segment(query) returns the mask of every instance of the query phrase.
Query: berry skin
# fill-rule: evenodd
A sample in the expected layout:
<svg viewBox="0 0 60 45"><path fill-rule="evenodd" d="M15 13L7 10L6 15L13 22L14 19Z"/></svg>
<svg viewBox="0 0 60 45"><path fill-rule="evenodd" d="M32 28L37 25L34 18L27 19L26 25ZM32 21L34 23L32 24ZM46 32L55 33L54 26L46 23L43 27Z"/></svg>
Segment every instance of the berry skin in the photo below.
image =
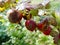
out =
<svg viewBox="0 0 60 45"><path fill-rule="evenodd" d="M49 35L51 31L51 27L47 27L47 29L43 32L45 35Z"/></svg>
<svg viewBox="0 0 60 45"><path fill-rule="evenodd" d="M8 18L11 23L19 23L23 16L21 12L20 14L17 10L12 10L14 9L10 10L13 11L9 13Z"/></svg>
<svg viewBox="0 0 60 45"><path fill-rule="evenodd" d="M26 20L25 24L26 28L30 31L34 31L34 30L36 27L36 23L32 20Z"/></svg>
<svg viewBox="0 0 60 45"><path fill-rule="evenodd" d="M60 40L60 33L58 36Z"/></svg>
<svg viewBox="0 0 60 45"><path fill-rule="evenodd" d="M38 29L42 31L44 27L44 24L42 23L38 23L37 26Z"/></svg>
<svg viewBox="0 0 60 45"><path fill-rule="evenodd" d="M39 24L38 22L37 27L40 31L44 32L43 31L49 26L48 21L49 20L46 19L42 20Z"/></svg>

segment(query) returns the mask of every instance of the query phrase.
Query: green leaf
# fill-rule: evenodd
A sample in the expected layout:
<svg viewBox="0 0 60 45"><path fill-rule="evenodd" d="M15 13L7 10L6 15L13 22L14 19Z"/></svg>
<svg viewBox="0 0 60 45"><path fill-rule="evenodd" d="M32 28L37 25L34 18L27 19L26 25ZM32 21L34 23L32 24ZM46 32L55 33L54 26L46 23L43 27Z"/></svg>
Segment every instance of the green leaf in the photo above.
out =
<svg viewBox="0 0 60 45"><path fill-rule="evenodd" d="M31 14L34 16L38 15L38 9L33 9L30 11L30 15Z"/></svg>

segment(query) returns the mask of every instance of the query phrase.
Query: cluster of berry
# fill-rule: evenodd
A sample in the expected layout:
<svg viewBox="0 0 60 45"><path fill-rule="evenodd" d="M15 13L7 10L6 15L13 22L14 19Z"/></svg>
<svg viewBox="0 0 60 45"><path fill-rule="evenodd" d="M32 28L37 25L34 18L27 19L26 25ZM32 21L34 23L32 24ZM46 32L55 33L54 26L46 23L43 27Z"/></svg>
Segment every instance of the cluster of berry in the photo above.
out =
<svg viewBox="0 0 60 45"><path fill-rule="evenodd" d="M49 35L51 31L51 26L50 28L48 20L50 19L46 18L44 19L38 23L37 24L34 20L30 19L32 18L32 15L29 13L30 9L26 9L28 13L23 13L18 11L14 9L13 8L9 14L8 18L11 23L18 23L19 24L22 18L23 18L26 20L25 25L28 30L33 31L36 29L37 26L37 30L38 29L44 33L45 35Z"/></svg>
<svg viewBox="0 0 60 45"><path fill-rule="evenodd" d="M19 24L22 19L22 17L24 19L27 21L25 22L25 26L29 31L35 31L37 29L42 32L42 33L46 35L51 35L51 36L54 35L55 33L51 35L52 32L52 27L50 25L57 26L57 22L56 22L56 19L53 16L51 17L50 16L47 16L41 20L39 23L36 23L34 20L31 19L33 18L33 14L30 13L30 12L32 9L35 9L35 8L32 8L30 7L30 8L27 8L21 11L18 11L19 10L11 9L11 12L9 12L8 18L11 23L18 23ZM59 40L60 39L60 34L57 34L56 36L54 36L54 41L56 41L55 43L57 43L58 41L55 40ZM47 9L47 7L49 7L49 6L45 7ZM40 16L37 14L37 16ZM32 13L34 13L33 11ZM46 15L46 14L43 14ZM37 9L38 10L38 9ZM53 14L52 14L53 15ZM58 35L58 36L57 36ZM58 38L58 39L57 39Z"/></svg>

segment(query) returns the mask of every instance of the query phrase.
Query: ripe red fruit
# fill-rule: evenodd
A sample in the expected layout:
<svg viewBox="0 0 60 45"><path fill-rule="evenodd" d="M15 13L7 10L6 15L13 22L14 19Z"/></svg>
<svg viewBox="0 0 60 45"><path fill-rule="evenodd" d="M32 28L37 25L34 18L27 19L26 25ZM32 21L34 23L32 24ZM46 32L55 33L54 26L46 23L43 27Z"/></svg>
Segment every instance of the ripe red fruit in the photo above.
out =
<svg viewBox="0 0 60 45"><path fill-rule="evenodd" d="M8 18L11 23L19 23L23 16L21 12L20 14L17 10L13 10L13 8L11 13L10 11Z"/></svg>
<svg viewBox="0 0 60 45"><path fill-rule="evenodd" d="M49 35L51 31L51 27L47 27L47 29L42 32L46 35Z"/></svg>
<svg viewBox="0 0 60 45"><path fill-rule="evenodd" d="M32 20L26 20L25 25L28 30L33 31L34 31L34 30L36 27L36 23Z"/></svg>
<svg viewBox="0 0 60 45"><path fill-rule="evenodd" d="M42 31L44 27L44 24L42 23L38 23L37 26L38 29Z"/></svg>
<svg viewBox="0 0 60 45"><path fill-rule="evenodd" d="M60 40L60 33L58 36Z"/></svg>
<svg viewBox="0 0 60 45"><path fill-rule="evenodd" d="M41 31L43 31L49 26L48 21L49 20L45 19L43 20L39 23L37 24L37 28Z"/></svg>

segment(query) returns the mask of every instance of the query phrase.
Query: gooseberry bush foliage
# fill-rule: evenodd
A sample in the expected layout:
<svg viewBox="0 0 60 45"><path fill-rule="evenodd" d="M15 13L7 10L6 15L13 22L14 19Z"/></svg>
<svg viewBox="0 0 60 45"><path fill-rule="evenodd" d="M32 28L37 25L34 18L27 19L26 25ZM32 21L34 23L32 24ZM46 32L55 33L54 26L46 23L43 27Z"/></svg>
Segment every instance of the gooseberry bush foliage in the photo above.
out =
<svg viewBox="0 0 60 45"><path fill-rule="evenodd" d="M60 1L58 0L10 0L12 1L8 0L1 0L0 3L0 45L60 45Z"/></svg>

